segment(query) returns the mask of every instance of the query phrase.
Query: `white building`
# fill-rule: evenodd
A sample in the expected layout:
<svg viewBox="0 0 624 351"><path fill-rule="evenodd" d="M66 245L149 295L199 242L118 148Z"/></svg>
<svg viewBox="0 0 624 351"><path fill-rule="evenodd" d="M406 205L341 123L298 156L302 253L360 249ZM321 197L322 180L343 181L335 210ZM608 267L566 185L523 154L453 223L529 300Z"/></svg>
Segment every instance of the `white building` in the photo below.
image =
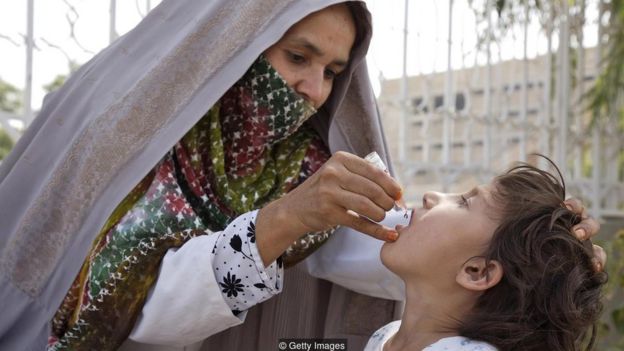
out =
<svg viewBox="0 0 624 351"><path fill-rule="evenodd" d="M476 184L488 182L492 176L505 170L516 161L537 162L534 153L544 154L555 161L564 174L571 194L583 198L597 216L624 216L624 190L622 162L618 162L618 152L622 152L622 135L610 134L608 125L597 129L591 129L591 115L584 106L585 101L579 98L595 80L598 71L596 48L584 51L584 69L564 70L566 75L574 77L570 88L559 87L551 72L557 67L556 56L546 55L526 60L512 60L490 65L410 77L407 80L407 100L403 99L402 79L388 80L382 83L379 104L389 145L400 180L406 189L406 200L417 205L426 190L465 191ZM402 150L405 156L401 161Z"/></svg>

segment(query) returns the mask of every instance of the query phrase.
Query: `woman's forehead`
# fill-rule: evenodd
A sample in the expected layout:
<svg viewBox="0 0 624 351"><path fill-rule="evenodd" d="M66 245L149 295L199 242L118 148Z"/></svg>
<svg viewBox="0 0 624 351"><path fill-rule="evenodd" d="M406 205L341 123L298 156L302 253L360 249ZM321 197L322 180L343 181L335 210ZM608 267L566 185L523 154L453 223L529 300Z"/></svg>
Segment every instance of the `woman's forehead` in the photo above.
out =
<svg viewBox="0 0 624 351"><path fill-rule="evenodd" d="M321 10L308 15L290 27L286 33L286 35L291 33L306 34L314 34L318 31L328 30L328 28L335 29L339 29L338 34L347 34L355 37L356 32L355 19L346 4L342 3L327 7Z"/></svg>
<svg viewBox="0 0 624 351"><path fill-rule="evenodd" d="M354 24L354 19L352 14L347 4L343 2L332 5L311 13L307 15L292 26L295 26L304 22L316 20L320 17L324 17L330 19L334 21L338 21L342 24Z"/></svg>

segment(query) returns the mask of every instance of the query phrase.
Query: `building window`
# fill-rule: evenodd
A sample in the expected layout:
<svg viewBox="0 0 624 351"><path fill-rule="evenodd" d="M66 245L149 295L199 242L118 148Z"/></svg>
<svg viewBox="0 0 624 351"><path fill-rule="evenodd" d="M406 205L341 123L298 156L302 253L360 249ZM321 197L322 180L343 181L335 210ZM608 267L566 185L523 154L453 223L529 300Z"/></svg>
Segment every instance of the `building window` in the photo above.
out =
<svg viewBox="0 0 624 351"><path fill-rule="evenodd" d="M443 106L444 104L444 97L441 95L436 95L434 99L434 109L437 109Z"/></svg>
<svg viewBox="0 0 624 351"><path fill-rule="evenodd" d="M426 113L428 112L428 107L426 101L421 97L414 97L416 98L412 98L411 103L413 111L417 113L423 112Z"/></svg>
<svg viewBox="0 0 624 351"><path fill-rule="evenodd" d="M415 112L428 112L428 107L426 102L423 97L416 97L411 99L411 105ZM466 96L462 93L457 93L455 96L455 111L463 111L466 107ZM444 95L435 95L433 103L434 110L440 108L444 106Z"/></svg>
<svg viewBox="0 0 624 351"><path fill-rule="evenodd" d="M457 111L463 111L466 105L466 101L465 97L463 93L457 93L455 99L455 110Z"/></svg>
<svg viewBox="0 0 624 351"><path fill-rule="evenodd" d="M465 108L466 104L465 94L461 93L457 93L455 96L455 111L461 111ZM434 108L439 108L444 106L444 96L440 95L437 95L434 100Z"/></svg>

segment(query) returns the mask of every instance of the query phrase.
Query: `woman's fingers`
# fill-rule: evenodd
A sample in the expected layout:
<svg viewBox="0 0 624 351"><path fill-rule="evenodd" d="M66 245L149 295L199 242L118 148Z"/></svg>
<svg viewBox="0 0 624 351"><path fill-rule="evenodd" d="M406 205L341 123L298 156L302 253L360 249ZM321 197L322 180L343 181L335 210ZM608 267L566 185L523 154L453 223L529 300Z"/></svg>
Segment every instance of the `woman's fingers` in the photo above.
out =
<svg viewBox="0 0 624 351"><path fill-rule="evenodd" d="M569 198L564 201L564 203L569 210L584 218L585 217L587 216L585 208L581 200L577 198Z"/></svg>
<svg viewBox="0 0 624 351"><path fill-rule="evenodd" d="M397 240L398 234L395 230L374 222L352 211L346 211L346 221L341 224L351 228L355 230L369 235L380 240L385 241L392 242Z"/></svg>
<svg viewBox="0 0 624 351"><path fill-rule="evenodd" d="M344 152L340 152L333 156L312 176L281 199L280 205L295 224L294 228L300 230L305 227L307 231L318 231L337 225L345 225L383 240L395 238L397 233L392 229L381 226L373 221L382 221L385 217L386 211L391 209L394 205L395 198L400 197L400 186L387 174L361 158Z"/></svg>
<svg viewBox="0 0 624 351"><path fill-rule="evenodd" d="M571 198L564 201L564 203L569 210L575 213L581 217L581 222L573 227L572 229L578 239L583 240L590 239L598 233L600 228L600 224L593 218L587 215L587 212L583 204L579 199L575 198Z"/></svg>
<svg viewBox="0 0 624 351"><path fill-rule="evenodd" d="M377 204L365 196L355 193L347 191L342 191L338 196L341 202L340 204L344 209L350 210L375 222L381 222L385 217L386 209L377 205Z"/></svg>
<svg viewBox="0 0 624 351"><path fill-rule="evenodd" d="M586 240L590 239L598 233L600 229L600 223L592 217L588 215L586 209L583 204L582 201L576 198L571 198L564 201L565 206L570 210L581 217L581 222L574 226L573 225L572 231L579 240ZM594 267L597 272L601 272L605 268L607 257L605 250L601 246L593 244L593 250L594 256L592 260L594 264Z"/></svg>
<svg viewBox="0 0 624 351"><path fill-rule="evenodd" d="M399 184L385 172L367 161L357 156L344 152L338 152L331 158L335 158L339 162L351 173L359 175L366 178L380 186L388 196L395 200L401 199L402 195L402 190Z"/></svg>
<svg viewBox="0 0 624 351"><path fill-rule="evenodd" d="M395 198L400 196L400 186L389 175L357 156L343 152L339 152L330 159L317 173L316 192L319 196L318 201L330 202L375 220L382 220L384 215L378 213L388 211L394 206ZM376 206L375 210L370 209L372 203ZM353 194L359 196L349 196Z"/></svg>
<svg viewBox="0 0 624 351"><path fill-rule="evenodd" d="M572 229L575 234L579 240L585 240L590 239L598 233L600 228L600 224L592 217L586 217L578 224L573 227Z"/></svg>
<svg viewBox="0 0 624 351"><path fill-rule="evenodd" d="M367 178L358 175L354 175L347 181L341 182L341 188L350 193L357 194L366 198L385 211L391 210L395 203L395 199L390 196L384 191L382 187ZM354 207L350 209L356 210ZM356 211L361 214L363 213Z"/></svg>
<svg viewBox="0 0 624 351"><path fill-rule="evenodd" d="M603 271L606 266L606 264L607 256L605 251L601 246L593 244L593 248L594 256L593 260L595 271L599 272Z"/></svg>

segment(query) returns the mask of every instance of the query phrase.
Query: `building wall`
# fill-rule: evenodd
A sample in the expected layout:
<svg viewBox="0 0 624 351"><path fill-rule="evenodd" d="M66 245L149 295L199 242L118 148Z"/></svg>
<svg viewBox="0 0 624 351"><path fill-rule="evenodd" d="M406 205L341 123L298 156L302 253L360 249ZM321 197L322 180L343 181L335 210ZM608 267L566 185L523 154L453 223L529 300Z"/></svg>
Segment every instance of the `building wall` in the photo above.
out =
<svg viewBox="0 0 624 351"><path fill-rule="evenodd" d="M516 161L524 160L535 163L532 153L542 153L554 159L561 145L560 116L557 109L556 84L552 79L557 64L556 55L537 57L526 61L520 60L504 61L493 65L468 68L451 71L451 87L447 91L446 82L448 77L446 72L408 77L407 115L405 125L405 144L400 144L402 104L401 79L386 80L382 83L379 103L387 138L399 178L406 189L406 199L412 203L419 203L424 191L434 189L452 191L462 191L479 183L487 182L494 175L503 171ZM568 144L573 143L577 131L586 130L591 116L582 111L578 102L579 86L579 70L568 73L576 78L573 87L569 89L570 112L567 121L570 125L567 136ZM596 50L591 48L585 50L583 91L593 83L597 71ZM400 162L400 147L405 147L405 161ZM451 94L450 109L445 102L446 92Z"/></svg>

